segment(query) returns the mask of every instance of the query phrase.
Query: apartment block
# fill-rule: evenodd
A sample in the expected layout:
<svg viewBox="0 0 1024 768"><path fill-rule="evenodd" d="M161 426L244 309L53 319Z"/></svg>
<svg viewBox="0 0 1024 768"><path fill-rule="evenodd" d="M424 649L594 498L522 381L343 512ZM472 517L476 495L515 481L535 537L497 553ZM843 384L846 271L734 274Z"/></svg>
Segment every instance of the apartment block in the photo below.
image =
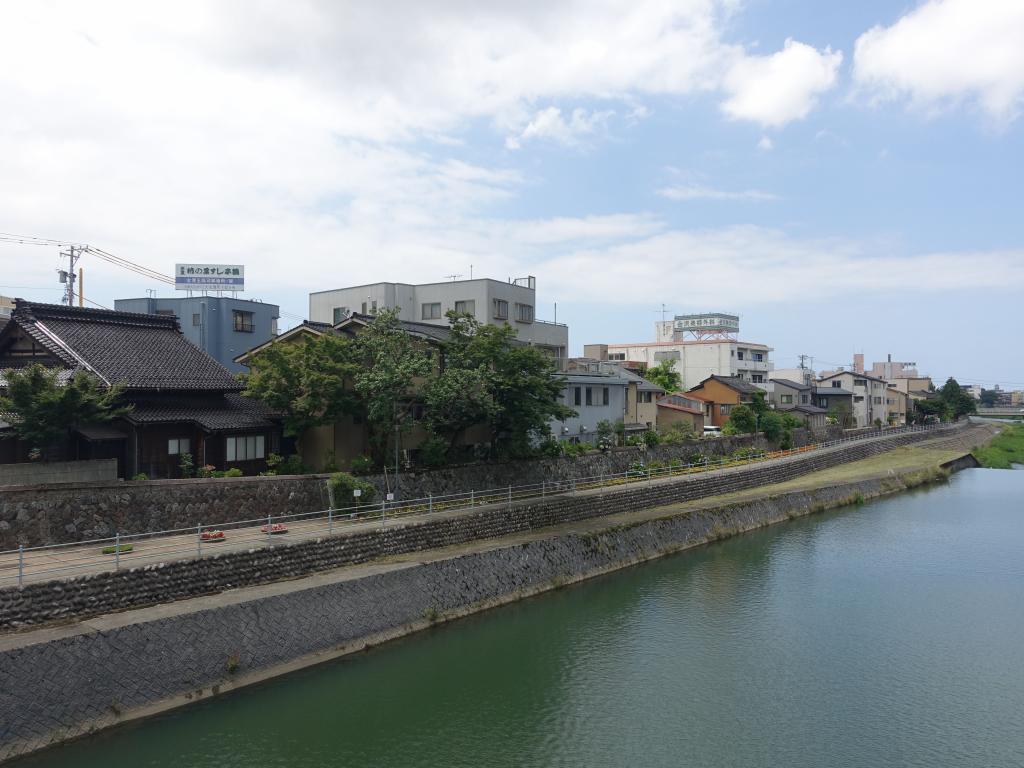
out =
<svg viewBox="0 0 1024 768"><path fill-rule="evenodd" d="M852 392L852 408L857 427L873 426L877 420L886 425L889 421L888 398L888 385L885 380L863 373L858 373L851 371L841 371L820 379L818 386L825 389L829 387Z"/></svg>
<svg viewBox="0 0 1024 768"><path fill-rule="evenodd" d="M536 277L530 276L503 282L487 278L449 281L416 285L403 283L384 282L328 290L311 293L309 300L309 320L334 325L353 313L373 315L381 308L398 308L399 320L443 326L448 326L447 312L452 311L472 315L479 323L512 326L519 340L540 347L555 357L565 358L568 351L568 328L566 324L537 319Z"/></svg>

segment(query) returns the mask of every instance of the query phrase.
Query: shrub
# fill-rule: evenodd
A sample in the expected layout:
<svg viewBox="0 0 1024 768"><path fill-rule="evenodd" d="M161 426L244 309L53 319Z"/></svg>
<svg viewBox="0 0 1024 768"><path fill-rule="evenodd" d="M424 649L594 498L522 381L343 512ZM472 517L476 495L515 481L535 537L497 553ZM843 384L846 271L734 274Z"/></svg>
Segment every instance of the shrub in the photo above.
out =
<svg viewBox="0 0 1024 768"><path fill-rule="evenodd" d="M764 414L760 420L760 425L766 439L772 442L777 442L783 434L784 428L783 418L777 413L771 412Z"/></svg>
<svg viewBox="0 0 1024 768"><path fill-rule="evenodd" d="M336 453L332 448L326 452L324 465L322 470L327 473L333 473L339 470L338 469Z"/></svg>
<svg viewBox="0 0 1024 768"><path fill-rule="evenodd" d="M351 472L354 474L368 474L373 472L376 468L373 459L366 455L362 454L353 458L351 462Z"/></svg>
<svg viewBox="0 0 1024 768"><path fill-rule="evenodd" d="M292 454L282 460L277 467L277 473L283 475L299 475L309 473L309 468L304 465L299 454Z"/></svg>
<svg viewBox="0 0 1024 768"><path fill-rule="evenodd" d="M597 423L596 428L598 441L606 440L610 441L613 437L615 433L615 427L611 421L607 420L602 420Z"/></svg>
<svg viewBox="0 0 1024 768"><path fill-rule="evenodd" d="M214 476L215 466L207 464L200 467L197 471L197 476L201 478L209 478Z"/></svg>
<svg viewBox="0 0 1024 768"><path fill-rule="evenodd" d="M804 421L790 413L783 413L781 415L784 428L788 430L802 428L805 426Z"/></svg>
<svg viewBox="0 0 1024 768"><path fill-rule="evenodd" d="M585 455L589 450L589 446L584 443L574 443L567 441L563 441L561 444L562 451L565 456L574 457Z"/></svg>
<svg viewBox="0 0 1024 768"><path fill-rule="evenodd" d="M540 456L552 458L562 455L562 448L557 439L549 433L540 443L537 450Z"/></svg>
<svg viewBox="0 0 1024 768"><path fill-rule="evenodd" d="M779 448L782 450L791 450L793 447L793 443L792 434L790 430L786 430L779 444Z"/></svg>
<svg viewBox="0 0 1024 768"><path fill-rule="evenodd" d="M692 425L688 422L673 422L661 435L661 443L668 445L679 445L686 441L695 437L694 431Z"/></svg>
<svg viewBox="0 0 1024 768"><path fill-rule="evenodd" d="M135 481L144 481L149 479L145 473L138 473L133 475L131 479Z"/></svg>
<svg viewBox="0 0 1024 768"><path fill-rule="evenodd" d="M239 467L234 467L229 469L222 473L222 477L243 477L243 472Z"/></svg>
<svg viewBox="0 0 1024 768"><path fill-rule="evenodd" d="M643 443L649 447L654 447L660 444L661 439L658 433L652 429L649 429L642 434Z"/></svg>
<svg viewBox="0 0 1024 768"><path fill-rule="evenodd" d="M194 472L194 462L192 454L188 452L180 454L179 463L182 478L191 478Z"/></svg>
<svg viewBox="0 0 1024 768"><path fill-rule="evenodd" d="M419 457L421 463L425 466L433 468L441 467L447 464L448 450L448 443L442 438L435 436L431 436L421 445Z"/></svg>
<svg viewBox="0 0 1024 768"><path fill-rule="evenodd" d="M364 504L373 502L376 495L376 489L371 483L344 472L339 472L331 475L328 482L336 506L343 507L356 503ZM353 492L356 488L362 492L357 502L354 496Z"/></svg>
<svg viewBox="0 0 1024 768"><path fill-rule="evenodd" d="M134 548L132 544L123 544L119 545L113 545L102 548L102 554L111 554L132 552Z"/></svg>

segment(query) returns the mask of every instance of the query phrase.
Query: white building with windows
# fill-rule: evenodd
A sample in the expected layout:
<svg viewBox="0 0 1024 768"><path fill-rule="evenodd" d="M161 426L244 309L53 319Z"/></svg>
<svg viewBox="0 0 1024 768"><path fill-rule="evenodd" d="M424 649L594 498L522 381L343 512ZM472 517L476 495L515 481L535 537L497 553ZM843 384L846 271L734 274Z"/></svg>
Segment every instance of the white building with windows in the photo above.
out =
<svg viewBox="0 0 1024 768"><path fill-rule="evenodd" d="M889 424L889 404L888 385L885 380L862 373L851 371L841 371L822 378L817 384L818 390L831 388L853 393L852 408L857 427L873 426L877 423Z"/></svg>
<svg viewBox="0 0 1024 768"><path fill-rule="evenodd" d="M536 277L530 276L503 282L486 278L466 280L457 280L416 285L384 282L310 293L309 320L334 325L351 313L374 314L380 307L398 308L401 320L448 326L447 312L454 311L471 315L481 323L513 326L519 340L543 348L556 357L566 357L568 350L568 327L564 324L536 319Z"/></svg>

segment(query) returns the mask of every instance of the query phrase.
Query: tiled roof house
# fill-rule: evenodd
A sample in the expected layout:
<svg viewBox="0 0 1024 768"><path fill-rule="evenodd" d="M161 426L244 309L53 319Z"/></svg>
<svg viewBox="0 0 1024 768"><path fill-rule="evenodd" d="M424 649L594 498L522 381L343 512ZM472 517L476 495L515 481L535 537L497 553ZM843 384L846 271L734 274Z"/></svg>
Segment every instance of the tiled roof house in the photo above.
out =
<svg viewBox="0 0 1024 768"><path fill-rule="evenodd" d="M196 467L207 464L221 470L237 466L248 474L265 468L266 454L279 449L280 428L273 414L259 403L241 396L242 384L218 362L189 342L181 331L175 317L36 303L18 300L9 322L0 332L0 388L4 385L4 371L37 363L64 371L64 377L82 369L107 386L124 386L123 401L133 407L129 415L114 423L77 428L67 448L68 458L118 458L121 475L129 478L140 472L151 478L180 476L181 453L191 453ZM0 460L16 460L9 439L0 441Z"/></svg>

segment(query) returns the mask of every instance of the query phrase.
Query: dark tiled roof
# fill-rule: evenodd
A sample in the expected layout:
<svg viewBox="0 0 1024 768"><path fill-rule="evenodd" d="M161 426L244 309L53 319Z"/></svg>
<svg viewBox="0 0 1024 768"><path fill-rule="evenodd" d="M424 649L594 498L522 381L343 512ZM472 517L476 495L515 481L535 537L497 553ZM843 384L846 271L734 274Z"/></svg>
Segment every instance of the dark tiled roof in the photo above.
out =
<svg viewBox="0 0 1024 768"><path fill-rule="evenodd" d="M845 389L833 387L817 387L815 390L816 395L821 396L826 396L830 395L837 396L852 396L853 393Z"/></svg>
<svg viewBox="0 0 1024 768"><path fill-rule="evenodd" d="M791 408L781 409L779 410L788 411L795 411L812 415L817 414L826 414L829 412L825 409L814 405L806 404L800 404Z"/></svg>
<svg viewBox="0 0 1024 768"><path fill-rule="evenodd" d="M795 381L783 378L773 379L769 381L777 383L790 388L802 391L811 389L811 386L806 384L802 384Z"/></svg>
<svg viewBox="0 0 1024 768"><path fill-rule="evenodd" d="M132 398L134 409L126 416L127 420L140 425L151 424L191 422L210 432L268 428L272 426L275 414L260 402L234 393L221 396L161 397L152 399Z"/></svg>
<svg viewBox="0 0 1024 768"><path fill-rule="evenodd" d="M75 374L79 368L62 368L57 370L56 382L60 385L66 384ZM7 387L7 374L12 371L22 370L25 366L12 368L0 369L0 388Z"/></svg>
<svg viewBox="0 0 1024 768"><path fill-rule="evenodd" d="M712 375L692 389L699 389L708 381L713 380L731 388L738 392L746 394L752 394L765 391L760 388L738 377L729 377L717 375Z"/></svg>
<svg viewBox="0 0 1024 768"><path fill-rule="evenodd" d="M19 300L11 319L52 355L71 367L80 367L92 371L109 384L123 384L128 390L215 391L240 391L243 387L226 368L186 339L181 332L175 317L33 303Z"/></svg>

